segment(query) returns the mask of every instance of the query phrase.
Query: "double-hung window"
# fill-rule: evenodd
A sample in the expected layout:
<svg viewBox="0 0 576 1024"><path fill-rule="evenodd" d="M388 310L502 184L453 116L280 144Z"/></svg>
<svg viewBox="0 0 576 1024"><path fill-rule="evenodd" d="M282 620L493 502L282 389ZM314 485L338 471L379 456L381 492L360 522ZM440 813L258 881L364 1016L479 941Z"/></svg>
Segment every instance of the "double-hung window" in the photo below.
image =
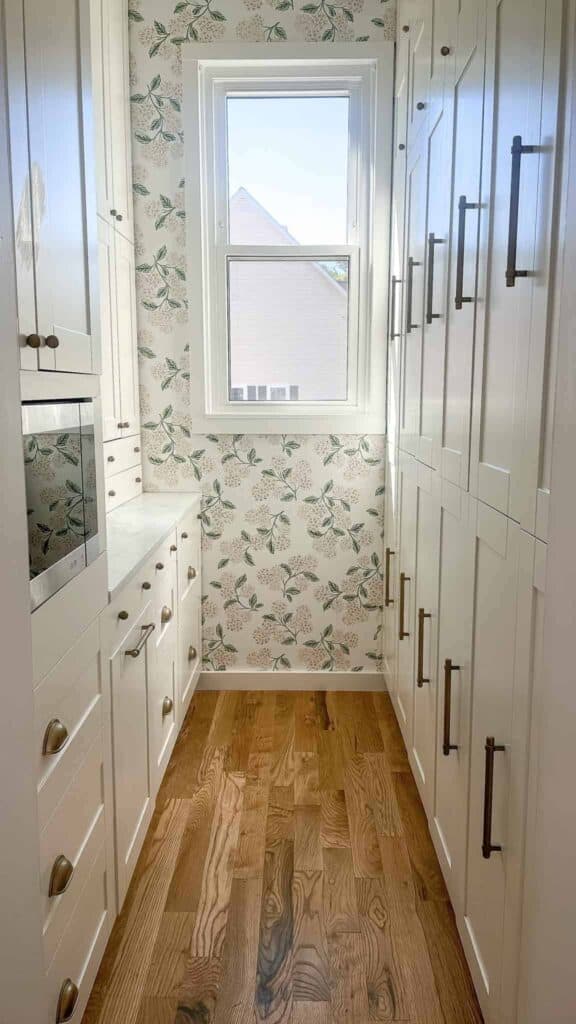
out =
<svg viewBox="0 0 576 1024"><path fill-rule="evenodd" d="M258 49L258 54L212 46L186 59L185 129L187 172L188 271L190 308L192 416L197 429L316 432L334 430L383 430L385 387L385 320L387 275L392 61L391 46L372 54L360 46L355 57L315 44L293 53L283 45Z"/></svg>

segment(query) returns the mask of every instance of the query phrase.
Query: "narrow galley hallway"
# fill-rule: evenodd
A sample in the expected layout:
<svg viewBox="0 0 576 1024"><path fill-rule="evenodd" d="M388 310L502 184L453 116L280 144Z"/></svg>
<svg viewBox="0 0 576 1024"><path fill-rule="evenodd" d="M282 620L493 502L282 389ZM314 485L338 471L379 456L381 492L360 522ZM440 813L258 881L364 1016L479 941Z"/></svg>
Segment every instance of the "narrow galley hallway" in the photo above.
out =
<svg viewBox="0 0 576 1024"><path fill-rule="evenodd" d="M116 923L84 1017L84 1024L362 1024L372 1021L403 1021L412 1024L481 1024L482 1019L456 930L453 915L389 698L384 693L260 692L203 692L196 693L158 796L155 814L120 917Z"/></svg>

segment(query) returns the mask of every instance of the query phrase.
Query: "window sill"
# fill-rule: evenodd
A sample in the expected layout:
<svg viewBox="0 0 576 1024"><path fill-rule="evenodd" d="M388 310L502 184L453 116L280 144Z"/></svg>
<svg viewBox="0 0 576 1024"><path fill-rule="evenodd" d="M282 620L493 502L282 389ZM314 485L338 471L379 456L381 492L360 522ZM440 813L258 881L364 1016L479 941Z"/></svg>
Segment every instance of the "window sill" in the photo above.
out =
<svg viewBox="0 0 576 1024"><path fill-rule="evenodd" d="M385 417L384 410L380 413L352 413L348 411L342 412L334 411L318 415L292 414L286 415L279 411L257 416L232 413L224 415L192 415L192 431L196 434L230 434L237 433L263 435L268 434L293 434L314 435L334 433L367 434L385 434Z"/></svg>

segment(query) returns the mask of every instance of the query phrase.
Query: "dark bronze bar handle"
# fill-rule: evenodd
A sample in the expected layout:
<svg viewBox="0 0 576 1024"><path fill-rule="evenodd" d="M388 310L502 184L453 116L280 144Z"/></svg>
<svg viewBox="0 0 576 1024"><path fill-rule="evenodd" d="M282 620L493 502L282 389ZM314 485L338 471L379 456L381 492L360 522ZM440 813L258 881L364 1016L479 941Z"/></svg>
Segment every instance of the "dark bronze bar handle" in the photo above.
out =
<svg viewBox="0 0 576 1024"><path fill-rule="evenodd" d="M391 557L395 555L395 551L387 547L385 551L385 607L388 607L394 603L394 599L390 597L390 563Z"/></svg>
<svg viewBox="0 0 576 1024"><path fill-rule="evenodd" d="M144 647L148 639L151 635L155 628L155 623L141 626L142 632L141 636L135 647L125 651L125 654L135 658L139 656L141 651Z"/></svg>
<svg viewBox="0 0 576 1024"><path fill-rule="evenodd" d="M506 750L505 745L496 745L494 737L487 737L485 744L485 779L484 802L483 830L482 854L484 859L489 859L492 853L502 851L502 845L492 844L492 817L493 795L494 761L494 753Z"/></svg>
<svg viewBox="0 0 576 1024"><path fill-rule="evenodd" d="M506 275L506 287L515 287L516 277L527 277L529 271L516 269L519 203L521 160L523 154L529 154L537 152L536 146L522 144L522 137L518 135L513 137L512 147L510 201L507 259Z"/></svg>
<svg viewBox="0 0 576 1024"><path fill-rule="evenodd" d="M418 613L418 644L417 667L417 687L422 688L424 683L429 683L430 679L424 676L424 668L423 664L424 654L424 620L431 618L431 614L425 612L424 608L419 608Z"/></svg>
<svg viewBox="0 0 576 1024"><path fill-rule="evenodd" d="M461 310L463 303L469 303L473 301L472 297L463 295L463 284L464 262L466 211L470 209L478 209L478 204L472 203L468 203L465 195L460 195L458 205L459 212L458 227L456 271L456 283L455 306L457 310Z"/></svg>
<svg viewBox="0 0 576 1024"><path fill-rule="evenodd" d="M436 238L434 233L430 232L428 236L428 263L427 286L426 319L426 324L430 325L435 318L440 318L441 314L437 313L433 313L433 286L434 264L434 253L435 245L444 243L444 239Z"/></svg>
<svg viewBox="0 0 576 1024"><path fill-rule="evenodd" d="M399 640L409 636L409 632L404 629L405 607L405 583L411 579L401 571L400 576L399 607Z"/></svg>
<svg viewBox="0 0 576 1024"><path fill-rule="evenodd" d="M402 280L397 278L393 275L391 279L391 291L390 314L390 324L389 339L393 340L401 336L401 332L395 332L396 312L396 286L401 284Z"/></svg>
<svg viewBox="0 0 576 1024"><path fill-rule="evenodd" d="M407 264L406 306L406 333L410 333L412 329L420 326L412 323L412 309L413 287L413 268L420 266L419 262L415 261L412 257L408 257Z"/></svg>
<svg viewBox="0 0 576 1024"><path fill-rule="evenodd" d="M451 750L458 750L458 745L451 743L450 738L451 712L451 675L452 671L459 671L461 666L452 664L451 659L447 658L444 664L444 710L443 733L443 756L449 756Z"/></svg>

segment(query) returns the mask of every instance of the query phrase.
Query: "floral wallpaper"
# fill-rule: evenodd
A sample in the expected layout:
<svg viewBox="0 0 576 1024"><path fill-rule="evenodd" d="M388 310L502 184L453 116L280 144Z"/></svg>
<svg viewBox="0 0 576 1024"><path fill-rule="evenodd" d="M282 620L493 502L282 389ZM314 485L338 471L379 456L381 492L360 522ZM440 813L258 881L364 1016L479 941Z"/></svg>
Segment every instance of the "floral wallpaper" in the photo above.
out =
<svg viewBox="0 0 576 1024"><path fill-rule="evenodd" d="M191 41L329 41L360 43L369 39L394 39L395 0L347 0L336 5L326 0L304 3L299 0L130 0L132 145L144 477L146 490L202 489L204 664L206 670L321 671L373 671L381 668L383 441L382 436L192 435L188 391L191 369L188 356L186 279L181 60L183 48Z"/></svg>

